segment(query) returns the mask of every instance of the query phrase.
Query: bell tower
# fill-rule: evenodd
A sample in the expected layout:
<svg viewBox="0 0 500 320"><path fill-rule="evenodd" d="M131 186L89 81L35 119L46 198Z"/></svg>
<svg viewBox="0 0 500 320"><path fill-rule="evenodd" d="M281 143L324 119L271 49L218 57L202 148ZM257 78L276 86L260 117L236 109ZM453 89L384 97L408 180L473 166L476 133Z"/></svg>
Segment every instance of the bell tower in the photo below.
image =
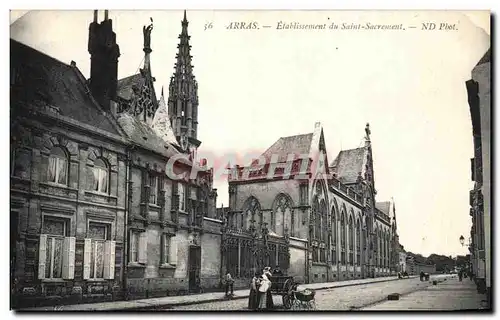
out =
<svg viewBox="0 0 500 320"><path fill-rule="evenodd" d="M184 16L181 23L182 27L181 33L179 36L180 41L177 47L178 51L174 68L174 73L170 80L168 103L168 113L174 134L184 152L194 155L201 142L197 138L198 114L198 85L193 72L192 57L190 54L191 47L189 43L190 37L188 34L188 21L186 15L186 11L184 11Z"/></svg>

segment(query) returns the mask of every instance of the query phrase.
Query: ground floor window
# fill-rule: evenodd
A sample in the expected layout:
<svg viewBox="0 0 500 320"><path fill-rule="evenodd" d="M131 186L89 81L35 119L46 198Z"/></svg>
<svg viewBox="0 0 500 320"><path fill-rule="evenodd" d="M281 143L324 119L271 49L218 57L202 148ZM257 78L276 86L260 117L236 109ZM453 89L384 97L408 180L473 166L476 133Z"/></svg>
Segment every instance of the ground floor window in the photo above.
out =
<svg viewBox="0 0 500 320"><path fill-rule="evenodd" d="M39 247L38 254L39 258L38 279L72 279L74 275L75 249L75 237L68 237L68 219L49 216L43 216L42 227L42 232L39 239Z"/></svg>
<svg viewBox="0 0 500 320"><path fill-rule="evenodd" d="M92 221L88 223L87 230L87 236L84 243L84 279L114 279L115 257L115 241L111 241L111 225L104 223Z"/></svg>

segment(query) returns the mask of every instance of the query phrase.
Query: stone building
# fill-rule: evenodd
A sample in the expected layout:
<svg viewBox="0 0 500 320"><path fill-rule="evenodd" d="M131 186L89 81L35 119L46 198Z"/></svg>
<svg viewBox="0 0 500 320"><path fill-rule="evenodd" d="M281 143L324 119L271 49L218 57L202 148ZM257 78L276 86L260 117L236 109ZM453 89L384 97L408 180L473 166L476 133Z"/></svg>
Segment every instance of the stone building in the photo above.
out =
<svg viewBox="0 0 500 320"><path fill-rule="evenodd" d="M409 256L406 259L405 267L409 275L419 275L421 271L422 272L431 274L435 274L436 272L436 265L434 264L428 264L417 262L413 257Z"/></svg>
<svg viewBox="0 0 500 320"><path fill-rule="evenodd" d="M109 112L110 105L103 105L91 94L87 82L74 63L68 65L11 39L11 180L10 187L11 263L12 295L14 305L53 303L63 297L76 302L84 298L90 300L105 295L112 297L120 294L123 283L122 274L122 262L125 243L126 196L127 141L123 136L123 131Z"/></svg>
<svg viewBox="0 0 500 320"><path fill-rule="evenodd" d="M229 272L244 284L255 270L267 266L278 266L297 281L305 283L322 282L389 275L391 268L392 235L393 205L384 202L376 205L372 155L371 150L370 131L367 124L365 147L341 151L332 164L328 165L327 152L322 126L317 122L314 131L308 134L280 138L256 160L246 167L234 166L229 174L229 207L224 209L226 216L223 230L222 263L223 272Z"/></svg>
<svg viewBox="0 0 500 320"><path fill-rule="evenodd" d="M220 263L220 222L215 212L216 190L212 188L213 170L206 168L206 161L197 161L196 150L200 145L197 135L198 113L197 83L192 72L187 19L184 13L177 60L166 100L162 93L158 100L153 84L155 80L151 71L151 25L144 28L144 64L139 73L121 80L117 78L120 52L107 11L99 24L97 10L89 27L90 79L86 80L73 61L68 65L11 39L11 272L13 301L19 306L118 299L181 293L219 285Z"/></svg>
<svg viewBox="0 0 500 320"><path fill-rule="evenodd" d="M474 183L474 188L470 192L470 213L472 220L469 248L471 255L471 266L479 292L484 293L490 298L491 282L491 191L490 137L490 115L491 111L490 90L491 49L489 49L472 70L472 78L466 82L472 125L474 148L474 156L471 160L471 179Z"/></svg>

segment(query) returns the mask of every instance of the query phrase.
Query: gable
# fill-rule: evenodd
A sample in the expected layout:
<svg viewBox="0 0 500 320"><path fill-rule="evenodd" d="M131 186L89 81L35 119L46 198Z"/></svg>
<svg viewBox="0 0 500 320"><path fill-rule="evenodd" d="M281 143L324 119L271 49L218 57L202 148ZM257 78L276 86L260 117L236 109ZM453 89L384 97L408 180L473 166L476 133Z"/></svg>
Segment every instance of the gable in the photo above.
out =
<svg viewBox="0 0 500 320"><path fill-rule="evenodd" d="M362 175L364 171L364 165L366 157L366 148L355 148L357 149L344 150L340 152L335 160L331 163L330 167L340 181L346 184L356 183L360 172Z"/></svg>
<svg viewBox="0 0 500 320"><path fill-rule="evenodd" d="M296 159L301 155L310 153L311 143L312 143L313 133L308 133L310 134L305 134L286 137L282 137L276 141L273 145L266 150L262 155L267 161L270 161L274 155L278 155L278 162L286 162L289 154L294 154L296 157Z"/></svg>

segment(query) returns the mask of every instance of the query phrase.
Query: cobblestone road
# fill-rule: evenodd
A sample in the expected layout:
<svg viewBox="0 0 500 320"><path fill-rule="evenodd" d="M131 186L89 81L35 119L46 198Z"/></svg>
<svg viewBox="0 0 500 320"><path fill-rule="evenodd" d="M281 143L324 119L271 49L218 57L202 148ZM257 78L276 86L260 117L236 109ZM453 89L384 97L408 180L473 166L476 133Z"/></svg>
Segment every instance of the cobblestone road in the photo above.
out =
<svg viewBox="0 0 500 320"><path fill-rule="evenodd" d="M394 293L405 294L423 289L432 284L432 280L438 278L442 278L442 276L431 277L430 282L422 282L418 279L408 279L363 285L352 286L316 291L316 310L349 310L352 308L360 308L380 301L387 298L387 295ZM247 310L248 299L233 300L182 306L167 308L171 310L208 310L213 311L236 310ZM273 296L275 308L283 310L282 300L280 296Z"/></svg>

